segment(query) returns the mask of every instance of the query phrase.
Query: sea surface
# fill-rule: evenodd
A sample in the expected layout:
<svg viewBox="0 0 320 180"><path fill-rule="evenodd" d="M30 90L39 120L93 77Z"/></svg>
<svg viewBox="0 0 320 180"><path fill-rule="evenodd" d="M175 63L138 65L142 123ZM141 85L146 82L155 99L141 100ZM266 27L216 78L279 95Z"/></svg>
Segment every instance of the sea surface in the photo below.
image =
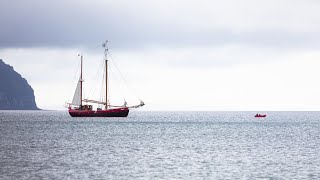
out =
<svg viewBox="0 0 320 180"><path fill-rule="evenodd" d="M134 111L126 118L72 118L64 111L0 111L0 179L320 179L320 112L263 112L269 115L265 118L254 118L255 112L152 112Z"/></svg>

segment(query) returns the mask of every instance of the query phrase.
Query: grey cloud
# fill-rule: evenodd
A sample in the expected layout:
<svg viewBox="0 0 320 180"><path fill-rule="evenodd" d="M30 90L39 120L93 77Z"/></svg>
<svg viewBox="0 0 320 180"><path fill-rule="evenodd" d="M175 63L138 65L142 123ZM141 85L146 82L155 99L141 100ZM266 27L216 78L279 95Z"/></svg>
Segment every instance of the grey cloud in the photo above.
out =
<svg viewBox="0 0 320 180"><path fill-rule="evenodd" d="M22 1L10 1L5 0L1 2L0 11L0 47L4 48L21 47L75 47L82 46L90 48L94 47L106 39L112 41L113 48L140 48L154 46L174 47L211 46L236 43L257 46L296 47L319 47L320 33L316 29L312 32L287 32L284 30L258 30L254 29L250 30L237 32L237 30L232 28L215 26L205 28L201 26L182 24L169 19L161 19L150 11L144 10L149 7L145 4L129 3L125 1L114 5L111 1L107 3L98 0L94 1L74 1L76 0L64 1L59 0L53 1L42 1L38 0Z"/></svg>

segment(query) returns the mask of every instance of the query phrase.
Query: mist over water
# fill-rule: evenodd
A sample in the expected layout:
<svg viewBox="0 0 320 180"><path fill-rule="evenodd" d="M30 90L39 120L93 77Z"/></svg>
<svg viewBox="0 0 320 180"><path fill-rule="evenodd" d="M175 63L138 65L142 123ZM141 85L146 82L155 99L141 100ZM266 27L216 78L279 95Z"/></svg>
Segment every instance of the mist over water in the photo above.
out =
<svg viewBox="0 0 320 180"><path fill-rule="evenodd" d="M147 112L137 111L131 112L128 118L71 118L66 112L44 111L0 111L0 179L39 179L43 178L64 179L178 179L201 179L205 178L220 179L233 179L237 178L248 179L262 178L267 179L320 179L320 130L320 112L267 112L267 118L254 118L255 112Z"/></svg>

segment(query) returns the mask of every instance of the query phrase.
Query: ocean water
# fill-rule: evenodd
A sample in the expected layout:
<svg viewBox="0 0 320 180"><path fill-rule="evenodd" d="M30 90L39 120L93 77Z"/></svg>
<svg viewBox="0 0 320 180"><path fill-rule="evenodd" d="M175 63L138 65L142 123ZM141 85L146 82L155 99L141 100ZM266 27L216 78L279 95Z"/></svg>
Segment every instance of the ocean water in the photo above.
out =
<svg viewBox="0 0 320 180"><path fill-rule="evenodd" d="M66 112L44 111L0 111L0 179L320 179L320 112L267 112L267 118L253 118L255 112L149 112L137 111L133 112L126 118L71 118Z"/></svg>

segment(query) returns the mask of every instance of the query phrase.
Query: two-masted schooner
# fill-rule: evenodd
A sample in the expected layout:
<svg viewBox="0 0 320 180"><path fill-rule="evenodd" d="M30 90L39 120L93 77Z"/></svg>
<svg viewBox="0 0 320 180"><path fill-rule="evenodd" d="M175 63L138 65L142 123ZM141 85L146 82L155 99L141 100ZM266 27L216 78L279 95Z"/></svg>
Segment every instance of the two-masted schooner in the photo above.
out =
<svg viewBox="0 0 320 180"><path fill-rule="evenodd" d="M87 99L83 99L83 57L81 54L81 65L80 76L73 98L72 103L68 103L69 114L73 117L127 117L129 113L129 109L132 108L138 108L144 106L144 102L142 100L139 105L131 106L127 106L127 105L126 101L122 106L117 106L109 104L108 101L108 62L107 55L108 51L107 44L107 40L106 43L102 45L105 49L104 53L105 57L104 59L105 61L105 101L100 101ZM104 106L104 110L103 108L97 108L95 111L92 106L87 103L99 104Z"/></svg>

